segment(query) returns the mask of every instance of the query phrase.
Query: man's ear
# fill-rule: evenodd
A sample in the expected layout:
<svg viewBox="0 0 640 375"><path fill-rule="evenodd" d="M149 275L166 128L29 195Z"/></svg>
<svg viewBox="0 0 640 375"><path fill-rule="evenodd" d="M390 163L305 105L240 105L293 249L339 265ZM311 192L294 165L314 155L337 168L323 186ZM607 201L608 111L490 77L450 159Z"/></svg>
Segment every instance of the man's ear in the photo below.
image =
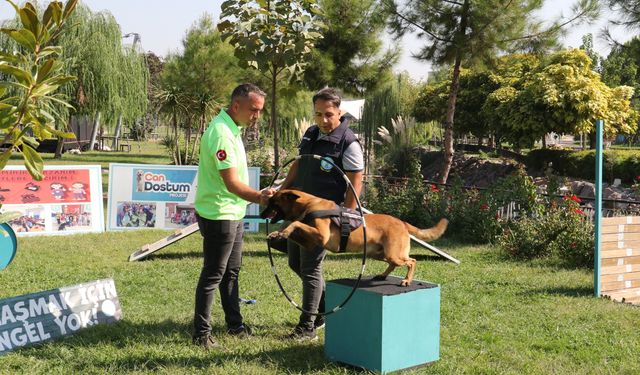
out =
<svg viewBox="0 0 640 375"><path fill-rule="evenodd" d="M284 193L284 198L290 201L294 201L301 197L298 194L294 192L289 191L291 192L288 192Z"/></svg>

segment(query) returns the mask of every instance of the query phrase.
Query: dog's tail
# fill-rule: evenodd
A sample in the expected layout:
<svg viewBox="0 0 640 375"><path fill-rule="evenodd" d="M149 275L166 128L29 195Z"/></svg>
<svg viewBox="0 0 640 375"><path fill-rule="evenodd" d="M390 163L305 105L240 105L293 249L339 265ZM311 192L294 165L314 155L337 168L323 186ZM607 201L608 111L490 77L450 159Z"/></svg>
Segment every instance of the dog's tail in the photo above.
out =
<svg viewBox="0 0 640 375"><path fill-rule="evenodd" d="M448 225L448 220L443 218L434 226L430 228L426 229L420 229L415 227L408 223L404 223L409 233L423 241L427 242L435 240L442 236L446 230Z"/></svg>

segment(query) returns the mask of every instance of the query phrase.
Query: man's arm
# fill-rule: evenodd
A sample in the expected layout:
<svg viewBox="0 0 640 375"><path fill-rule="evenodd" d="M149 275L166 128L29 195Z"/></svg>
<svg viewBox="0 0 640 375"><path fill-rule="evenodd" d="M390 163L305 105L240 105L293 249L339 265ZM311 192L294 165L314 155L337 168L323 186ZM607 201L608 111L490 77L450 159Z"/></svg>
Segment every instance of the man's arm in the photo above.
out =
<svg viewBox="0 0 640 375"><path fill-rule="evenodd" d="M229 191L243 199L254 203L258 203L262 205L266 205L269 196L273 195L272 189L265 189L259 192L239 180L236 168L232 167L232 168L223 169L219 171L226 187Z"/></svg>
<svg viewBox="0 0 640 375"><path fill-rule="evenodd" d="M363 171L358 171L356 172L346 172L347 177L352 184L357 196L360 197L362 187L362 183ZM353 195L353 194L350 188L347 188L347 192L344 207L354 209L357 207L357 202Z"/></svg>
<svg viewBox="0 0 640 375"><path fill-rule="evenodd" d="M364 167L364 158L361 146L360 146L359 142L353 142L348 146L343 155L343 168L347 177L353 186L357 197L360 197L361 193ZM357 202L350 188L347 188L345 200L345 207L353 209L357 208Z"/></svg>

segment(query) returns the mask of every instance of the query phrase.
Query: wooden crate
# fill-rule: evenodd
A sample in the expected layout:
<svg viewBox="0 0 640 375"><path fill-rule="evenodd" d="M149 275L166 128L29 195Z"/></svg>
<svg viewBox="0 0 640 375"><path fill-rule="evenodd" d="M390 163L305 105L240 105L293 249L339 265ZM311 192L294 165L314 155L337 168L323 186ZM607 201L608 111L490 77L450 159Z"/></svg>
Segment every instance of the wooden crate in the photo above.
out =
<svg viewBox="0 0 640 375"><path fill-rule="evenodd" d="M601 294L615 301L640 305L640 217L615 217L602 219L602 236L600 277L601 283Z"/></svg>

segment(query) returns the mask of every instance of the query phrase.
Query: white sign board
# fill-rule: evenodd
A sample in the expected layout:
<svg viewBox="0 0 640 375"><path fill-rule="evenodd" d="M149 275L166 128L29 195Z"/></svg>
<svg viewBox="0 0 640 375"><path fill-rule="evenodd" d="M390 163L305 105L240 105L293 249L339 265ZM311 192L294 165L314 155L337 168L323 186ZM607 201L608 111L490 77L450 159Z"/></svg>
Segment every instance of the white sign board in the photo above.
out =
<svg viewBox="0 0 640 375"><path fill-rule="evenodd" d="M34 181L24 166L8 166L0 172L0 200L3 212L16 211L22 214L19 218L10 221L9 224L17 236L64 234L90 232L102 232L104 228L104 217L102 191L101 170L100 165L76 166L63 165L59 166L44 166L43 181Z"/></svg>
<svg viewBox="0 0 640 375"><path fill-rule="evenodd" d="M114 282L111 278L92 282L15 297L0 300L0 355L24 346L52 340L58 337L69 335L85 328L100 324L108 324L119 320L123 317Z"/></svg>
<svg viewBox="0 0 640 375"><path fill-rule="evenodd" d="M126 230L147 228L168 229L181 229L197 222L195 212L194 203L197 186L197 166L178 166L111 163L109 169L109 181L107 230ZM254 189L259 189L259 168L249 168L250 184ZM259 216L259 205L252 204L247 207L247 214L250 218ZM250 223L245 223L246 230Z"/></svg>

